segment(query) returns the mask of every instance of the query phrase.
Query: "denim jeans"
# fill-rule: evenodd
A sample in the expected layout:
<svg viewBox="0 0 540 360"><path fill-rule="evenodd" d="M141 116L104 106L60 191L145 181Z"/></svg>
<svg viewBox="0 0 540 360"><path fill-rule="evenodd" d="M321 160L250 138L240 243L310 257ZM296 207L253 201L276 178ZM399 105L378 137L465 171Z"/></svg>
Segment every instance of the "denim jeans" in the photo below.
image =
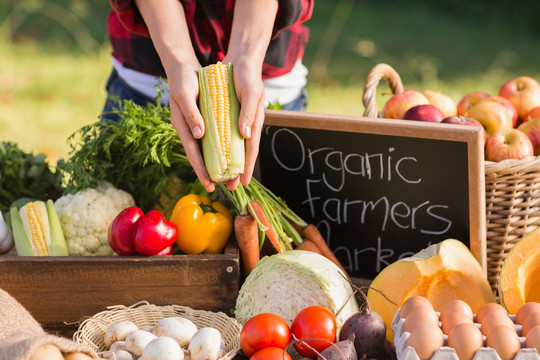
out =
<svg viewBox="0 0 540 360"><path fill-rule="evenodd" d="M117 121L119 116L113 112L117 109L119 100L131 100L135 103L143 106L149 103L155 103L155 99L147 96L132 88L128 85L119 77L117 72L113 68L106 85L108 96L102 112L101 118ZM283 105L281 110L301 111L305 111L308 103L307 91L303 88L299 97L289 103Z"/></svg>
<svg viewBox="0 0 540 360"><path fill-rule="evenodd" d="M134 89L125 83L118 75L117 71L113 69L106 84L106 88L108 96L102 111L101 119L105 119L117 121L119 117L114 111L118 109L119 101L126 100L130 100L134 103L143 106L149 103L155 103L155 99L147 96Z"/></svg>
<svg viewBox="0 0 540 360"><path fill-rule="evenodd" d="M305 88L303 88L299 96L294 100L282 106L282 110L301 111L306 111L306 110L308 103L308 99L307 92Z"/></svg>

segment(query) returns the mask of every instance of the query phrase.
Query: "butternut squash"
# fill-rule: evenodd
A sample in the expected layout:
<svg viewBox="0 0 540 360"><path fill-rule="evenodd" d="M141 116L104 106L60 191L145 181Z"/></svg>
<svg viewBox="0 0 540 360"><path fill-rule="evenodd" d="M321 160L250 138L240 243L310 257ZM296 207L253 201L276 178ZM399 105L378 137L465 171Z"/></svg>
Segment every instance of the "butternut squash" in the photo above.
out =
<svg viewBox="0 0 540 360"><path fill-rule="evenodd" d="M477 311L481 306L488 302L495 302L495 298L481 266L465 244L455 239L448 239L430 246L410 257L401 259L389 265L378 274L371 284L367 297L372 310L378 313L384 319L387 329L387 339L393 342L393 333L391 329L391 322L397 310L406 299L415 295L423 296L431 302L435 310L440 312L448 302L458 299L462 300L469 304L473 312Z"/></svg>
<svg viewBox="0 0 540 360"><path fill-rule="evenodd" d="M520 307L528 302L540 302L540 228L537 228L518 241L509 252L502 265L499 282L502 303L506 308L509 314L516 314Z"/></svg>

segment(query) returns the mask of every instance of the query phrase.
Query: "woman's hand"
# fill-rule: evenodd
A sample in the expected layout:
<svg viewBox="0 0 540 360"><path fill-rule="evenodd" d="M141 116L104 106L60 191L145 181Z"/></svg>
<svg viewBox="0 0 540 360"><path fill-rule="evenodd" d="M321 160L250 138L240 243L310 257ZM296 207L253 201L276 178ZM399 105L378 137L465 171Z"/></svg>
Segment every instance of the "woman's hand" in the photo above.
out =
<svg viewBox="0 0 540 360"><path fill-rule="evenodd" d="M153 42L166 72L169 85L169 103L171 110L171 122L178 134L184 146L187 157L203 186L210 192L214 191L215 183L211 181L205 168L203 158L200 152L197 140L203 136L205 129L203 120L197 105L198 91L199 93L198 71L201 67L192 45L182 3L176 0L135 0L137 6L147 25Z"/></svg>
<svg viewBox="0 0 540 360"><path fill-rule="evenodd" d="M235 4L234 16L228 52L223 62L232 64L236 92L240 103L239 129L246 141L246 160L245 169L239 180L244 185L249 184L253 173L259 149L259 145L264 116L265 95L262 80L262 66L271 37L278 8L278 1L260 0L238 0ZM227 184L229 189L235 189L238 183L233 181Z"/></svg>
<svg viewBox="0 0 540 360"><path fill-rule="evenodd" d="M238 178L226 184L229 189L235 189L240 181L244 185L249 184L253 173L258 154L261 132L264 119L264 109L265 99L264 88L261 76L261 68L247 58L243 57L237 59L226 57L223 62L226 63L231 62L233 67L233 73L236 93L240 103L239 128L242 135L246 140L246 152L244 173Z"/></svg>
<svg viewBox="0 0 540 360"><path fill-rule="evenodd" d="M197 100L199 92L198 70L202 67L197 63L185 64L181 63L171 69L167 74L169 85L169 104L171 111L171 123L177 132L185 148L186 155L202 185L203 185L209 193L215 190L215 183L211 181L207 172L198 142L205 132L204 121L197 104Z"/></svg>

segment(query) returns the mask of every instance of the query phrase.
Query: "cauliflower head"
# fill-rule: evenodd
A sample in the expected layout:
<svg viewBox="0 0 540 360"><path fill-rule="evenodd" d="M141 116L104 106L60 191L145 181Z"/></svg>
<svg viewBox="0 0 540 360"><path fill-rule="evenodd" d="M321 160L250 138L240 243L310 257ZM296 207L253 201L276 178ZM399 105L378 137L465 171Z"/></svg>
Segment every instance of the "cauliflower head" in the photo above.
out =
<svg viewBox="0 0 540 360"><path fill-rule="evenodd" d="M135 201L131 194L117 188L109 182L103 182L95 188L89 188L76 193L63 195L55 201L55 207L66 239L69 255L77 256L96 255L94 256L115 255L108 242L108 227L122 210L128 207L135 206Z"/></svg>

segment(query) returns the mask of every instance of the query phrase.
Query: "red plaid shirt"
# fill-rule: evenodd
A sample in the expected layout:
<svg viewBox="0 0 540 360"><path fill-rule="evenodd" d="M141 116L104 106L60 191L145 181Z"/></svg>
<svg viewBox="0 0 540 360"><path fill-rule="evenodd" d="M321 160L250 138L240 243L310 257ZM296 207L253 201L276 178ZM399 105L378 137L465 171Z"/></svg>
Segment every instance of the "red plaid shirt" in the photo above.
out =
<svg viewBox="0 0 540 360"><path fill-rule="evenodd" d="M149 74L165 77L165 72L158 55L149 36L149 31L133 0L109 0L113 9L108 19L108 31L113 50L113 56L125 66ZM263 67L263 79L276 77L288 73L294 65L303 55L308 38L308 28L301 24L312 16L314 0L279 0L279 8L274 27L272 38L265 57ZM204 66L215 63L224 59L227 49L230 36L235 0L180 0L183 4L187 22L193 46L200 63Z"/></svg>

